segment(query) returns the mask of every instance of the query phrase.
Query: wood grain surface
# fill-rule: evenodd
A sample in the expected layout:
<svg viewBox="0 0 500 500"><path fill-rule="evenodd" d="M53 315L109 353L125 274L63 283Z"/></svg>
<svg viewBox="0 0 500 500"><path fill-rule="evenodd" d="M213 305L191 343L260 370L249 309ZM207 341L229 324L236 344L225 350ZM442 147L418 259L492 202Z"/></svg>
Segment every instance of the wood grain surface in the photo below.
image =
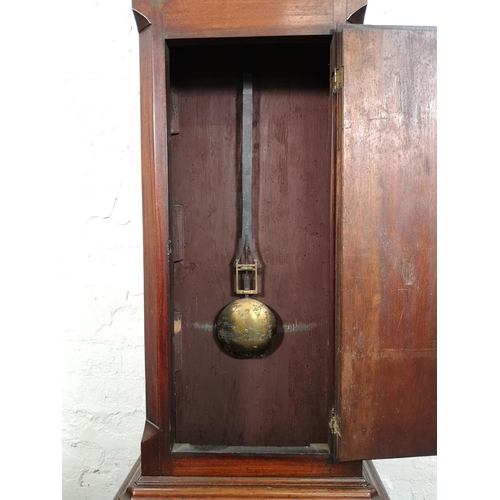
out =
<svg viewBox="0 0 500 500"><path fill-rule="evenodd" d="M168 59L168 52L162 39L163 19L159 12L153 10L148 19L137 13L136 18L140 32L141 120L141 147L144 261L144 329L146 400L146 422L141 444L143 472L150 474L166 474L170 472L169 449L171 436L163 430L168 428L172 413L170 382L169 324L171 320L168 307L169 295L168 223L169 215L167 200L167 159L165 153L167 146L166 133L168 118L166 104L169 84L165 71L165 63Z"/></svg>
<svg viewBox="0 0 500 500"><path fill-rule="evenodd" d="M338 453L341 460L435 454L436 450L436 106L436 31L432 29L347 27L342 32L338 63L344 66L344 86L339 97L337 187L337 330L336 347L338 351L336 406L339 419Z"/></svg>
<svg viewBox="0 0 500 500"><path fill-rule="evenodd" d="M165 35L166 39L187 38L280 36L307 35L331 35L336 24L345 22L351 17L357 23L356 13L367 3L362 0L341 0L335 2L331 0L254 0L250 1L240 0L213 0L209 2L197 0L165 0L162 4L165 11Z"/></svg>

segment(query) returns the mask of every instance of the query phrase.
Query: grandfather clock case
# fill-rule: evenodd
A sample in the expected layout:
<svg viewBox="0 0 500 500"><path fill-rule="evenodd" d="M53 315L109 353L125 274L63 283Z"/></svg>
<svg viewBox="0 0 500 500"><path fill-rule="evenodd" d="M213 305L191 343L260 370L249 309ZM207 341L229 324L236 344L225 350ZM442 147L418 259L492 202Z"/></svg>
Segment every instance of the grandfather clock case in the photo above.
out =
<svg viewBox="0 0 500 500"><path fill-rule="evenodd" d="M115 498L382 498L386 497L370 459L436 454L436 29L427 27L363 26L366 5L360 0L133 0L133 10L139 31L144 251L146 421L139 459Z"/></svg>

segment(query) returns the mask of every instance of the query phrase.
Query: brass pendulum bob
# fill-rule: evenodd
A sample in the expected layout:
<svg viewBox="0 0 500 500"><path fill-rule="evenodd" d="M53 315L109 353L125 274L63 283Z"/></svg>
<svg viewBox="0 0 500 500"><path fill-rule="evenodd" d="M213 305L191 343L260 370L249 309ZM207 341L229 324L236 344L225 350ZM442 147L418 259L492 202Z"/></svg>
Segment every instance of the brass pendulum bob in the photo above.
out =
<svg viewBox="0 0 500 500"><path fill-rule="evenodd" d="M263 355L271 346L274 340L276 333L276 321L273 313L265 304L255 299L245 297L232 302L225 307L219 316L217 324L217 334L220 341L224 348L230 353L236 356L249 358Z"/></svg>
<svg viewBox="0 0 500 500"><path fill-rule="evenodd" d="M276 335L276 320L274 314L264 303L249 296L258 294L258 282L257 278L258 264L252 249L252 215L251 210L252 162L252 85L250 73L245 73L243 82L242 159L242 232L241 245L235 261L236 274L235 279L235 293L246 297L234 300L223 309L218 318L216 325L216 330L218 338L225 350L234 355L240 357L249 358L263 355L271 347ZM244 262L240 261L244 256Z"/></svg>
<svg viewBox="0 0 500 500"><path fill-rule="evenodd" d="M250 264L241 264L237 258L236 264L236 294L246 294L244 298L236 299L225 307L219 315L216 328L219 341L228 352L238 357L254 357L263 355L272 346L276 333L276 320L272 311L264 303L248 296L257 293L257 260ZM248 272L252 272L254 276L254 288L250 290L248 286L249 278ZM245 289L241 290L238 285L240 280L240 272L246 273L243 278Z"/></svg>

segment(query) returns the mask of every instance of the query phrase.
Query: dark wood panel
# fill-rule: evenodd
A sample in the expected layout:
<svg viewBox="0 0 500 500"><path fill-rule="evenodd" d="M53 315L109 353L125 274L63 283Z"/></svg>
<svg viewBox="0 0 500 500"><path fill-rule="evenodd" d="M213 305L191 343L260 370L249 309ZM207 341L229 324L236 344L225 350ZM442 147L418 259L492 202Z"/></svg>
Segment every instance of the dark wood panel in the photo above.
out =
<svg viewBox="0 0 500 500"><path fill-rule="evenodd" d="M339 134L338 169L337 286L339 310L336 341L339 352L339 365L337 369L337 412L339 458L345 460L434 454L436 450L436 80L436 31L431 29L345 27L342 34L341 57L344 68L344 86L340 97Z"/></svg>
<svg viewBox="0 0 500 500"><path fill-rule="evenodd" d="M330 221L330 146L328 136L329 44L239 46L172 47L172 72L178 97L179 134L171 137L171 177L172 203L183 207L183 260L174 264L174 309L180 314L182 325L182 369L176 373L177 442L198 445L304 446L328 441L328 389L329 283L328 272ZM214 339L213 324L220 310L235 298L233 262L240 233L240 162L241 80L244 59L252 63L254 79L254 235L257 253L262 263L260 299L277 313L280 333L275 349L265 359L235 360L222 351Z"/></svg>

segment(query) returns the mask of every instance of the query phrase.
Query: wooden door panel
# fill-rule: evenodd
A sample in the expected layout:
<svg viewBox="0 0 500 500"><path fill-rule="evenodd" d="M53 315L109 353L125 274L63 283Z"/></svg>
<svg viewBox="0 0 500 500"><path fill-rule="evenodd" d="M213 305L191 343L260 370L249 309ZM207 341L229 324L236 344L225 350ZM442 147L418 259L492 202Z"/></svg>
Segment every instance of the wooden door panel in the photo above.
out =
<svg viewBox="0 0 500 500"><path fill-rule="evenodd" d="M340 32L337 66L343 65L344 85L338 96L337 134L336 269L336 345L337 353L335 410L338 458L342 461L364 459L435 454L436 447L436 30L424 28L387 28L363 26L346 26Z"/></svg>

